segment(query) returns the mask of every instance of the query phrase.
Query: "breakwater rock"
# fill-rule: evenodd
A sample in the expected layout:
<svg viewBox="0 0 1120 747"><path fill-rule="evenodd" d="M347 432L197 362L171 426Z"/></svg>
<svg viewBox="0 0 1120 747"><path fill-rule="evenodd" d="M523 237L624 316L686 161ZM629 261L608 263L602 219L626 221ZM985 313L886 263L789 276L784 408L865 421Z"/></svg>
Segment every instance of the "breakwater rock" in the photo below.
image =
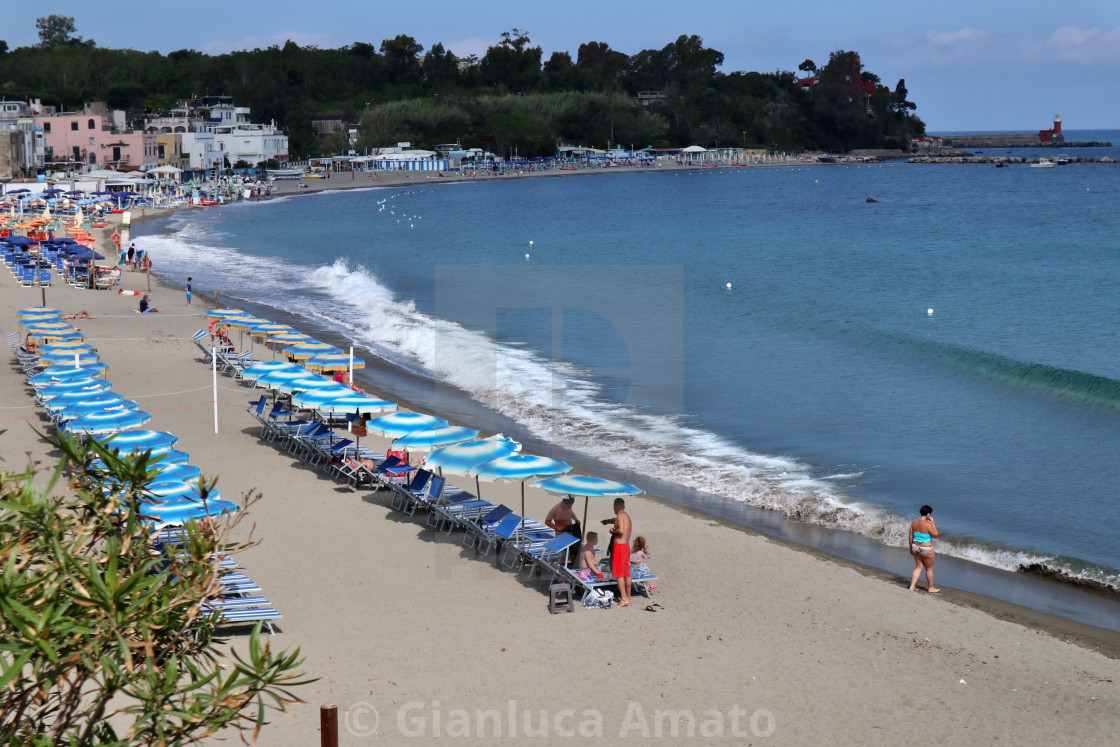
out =
<svg viewBox="0 0 1120 747"><path fill-rule="evenodd" d="M1026 157L1004 156L981 156L918 156L908 159L907 163L948 164L1029 164L1036 163L1041 159ZM1059 164L1090 163L1116 163L1116 158L1104 157L1098 159L1081 157L1066 157L1060 160Z"/></svg>

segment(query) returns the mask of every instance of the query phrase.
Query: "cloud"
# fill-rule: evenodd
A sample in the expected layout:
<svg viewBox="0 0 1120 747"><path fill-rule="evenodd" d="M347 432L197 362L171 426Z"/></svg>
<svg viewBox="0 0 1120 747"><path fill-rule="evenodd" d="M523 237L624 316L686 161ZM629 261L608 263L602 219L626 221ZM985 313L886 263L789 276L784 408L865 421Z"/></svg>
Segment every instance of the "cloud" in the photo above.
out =
<svg viewBox="0 0 1120 747"><path fill-rule="evenodd" d="M282 47L289 39L300 47L312 46L323 48L335 48L346 46L350 42L343 42L329 34L311 34L298 32L283 32L264 37L260 36L248 36L235 40L214 40L206 42L200 46L199 50L209 54L222 54L237 50L264 49L273 45Z"/></svg>
<svg viewBox="0 0 1120 747"><path fill-rule="evenodd" d="M1065 63L1089 66L1120 66L1120 27L1110 30L1094 27L1062 26L1047 36L1037 33L1006 33L971 27L964 27L953 30L930 30L920 39L896 39L895 44L899 57L897 64L906 67L929 65L982 65L1007 64L1032 66Z"/></svg>

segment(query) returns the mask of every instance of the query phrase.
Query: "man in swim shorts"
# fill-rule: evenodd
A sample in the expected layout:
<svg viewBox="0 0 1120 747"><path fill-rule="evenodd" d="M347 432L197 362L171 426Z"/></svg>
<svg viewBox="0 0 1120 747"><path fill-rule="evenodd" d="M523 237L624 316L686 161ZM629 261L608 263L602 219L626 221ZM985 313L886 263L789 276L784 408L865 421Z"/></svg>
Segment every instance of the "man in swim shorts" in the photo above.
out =
<svg viewBox="0 0 1120 747"><path fill-rule="evenodd" d="M610 530L612 537L612 574L617 579L621 601L618 606L622 608L631 604L630 536L632 527L630 518L625 510L625 502L623 498L616 498L614 502L615 518L603 520L602 524L613 524Z"/></svg>
<svg viewBox="0 0 1120 747"><path fill-rule="evenodd" d="M575 501L573 496L567 496L551 509L545 520L545 524L554 531L557 535L567 533L579 538L582 534L580 524L572 508ZM567 558L569 563L575 559L579 551L579 544L575 543L568 551Z"/></svg>

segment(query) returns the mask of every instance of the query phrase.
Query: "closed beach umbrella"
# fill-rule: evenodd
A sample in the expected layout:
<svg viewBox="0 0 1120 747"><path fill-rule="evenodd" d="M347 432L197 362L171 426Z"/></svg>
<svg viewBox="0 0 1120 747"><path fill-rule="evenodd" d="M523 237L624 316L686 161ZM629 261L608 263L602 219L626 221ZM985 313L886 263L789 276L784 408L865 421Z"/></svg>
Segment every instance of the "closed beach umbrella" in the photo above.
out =
<svg viewBox="0 0 1120 747"><path fill-rule="evenodd" d="M323 354L314 356L306 360L304 365L310 369L320 371L343 371L352 368L356 369L365 367L365 362L357 358L351 358L348 354L340 353L335 353L331 354Z"/></svg>
<svg viewBox="0 0 1120 747"><path fill-rule="evenodd" d="M408 433L396 439L396 445L408 451L425 452L453 444L476 439L479 434L477 430L459 426L447 425L423 429Z"/></svg>
<svg viewBox="0 0 1120 747"><path fill-rule="evenodd" d="M392 402L361 394L352 390L348 390L339 396L325 401L316 407L323 414L346 413L366 413L390 411L397 409L397 404Z"/></svg>
<svg viewBox="0 0 1120 747"><path fill-rule="evenodd" d="M133 430L116 434L106 438L98 438L97 441L107 448L119 450L124 453L137 453L148 450L167 449L174 446L179 440L178 436L167 432L147 430Z"/></svg>
<svg viewBox="0 0 1120 747"><path fill-rule="evenodd" d="M534 486L553 493L585 497L585 507L582 526L586 527L589 497L621 497L640 494L642 490L631 484L582 475L564 475L564 476L548 478L535 483Z"/></svg>
<svg viewBox="0 0 1120 747"><path fill-rule="evenodd" d="M523 454L515 454L510 456L502 457L480 464L469 471L478 480L490 481L499 480L510 480L519 481L521 485L521 514L524 523L525 509L525 483L529 480L556 475L563 475L573 468L565 462L543 456Z"/></svg>
<svg viewBox="0 0 1120 747"><path fill-rule="evenodd" d="M151 420L151 415L143 411L137 410L116 409L90 413L70 421L63 426L64 430L73 433L87 433L92 435L107 434L139 427Z"/></svg>
<svg viewBox="0 0 1120 747"><path fill-rule="evenodd" d="M382 436L393 437L401 436L415 431L427 428L447 426L447 421L434 416L411 412L405 413L398 412L381 416L367 422L366 426L368 431Z"/></svg>

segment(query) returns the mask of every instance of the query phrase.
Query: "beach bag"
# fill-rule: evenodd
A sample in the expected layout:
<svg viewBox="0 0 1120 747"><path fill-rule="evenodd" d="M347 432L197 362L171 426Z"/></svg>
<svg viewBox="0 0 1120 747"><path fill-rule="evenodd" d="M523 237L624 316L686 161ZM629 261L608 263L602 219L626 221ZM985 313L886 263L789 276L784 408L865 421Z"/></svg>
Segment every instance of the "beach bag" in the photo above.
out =
<svg viewBox="0 0 1120 747"><path fill-rule="evenodd" d="M588 609L609 609L613 601L613 595L605 590L599 589L593 589L588 591L584 598L584 606Z"/></svg>

